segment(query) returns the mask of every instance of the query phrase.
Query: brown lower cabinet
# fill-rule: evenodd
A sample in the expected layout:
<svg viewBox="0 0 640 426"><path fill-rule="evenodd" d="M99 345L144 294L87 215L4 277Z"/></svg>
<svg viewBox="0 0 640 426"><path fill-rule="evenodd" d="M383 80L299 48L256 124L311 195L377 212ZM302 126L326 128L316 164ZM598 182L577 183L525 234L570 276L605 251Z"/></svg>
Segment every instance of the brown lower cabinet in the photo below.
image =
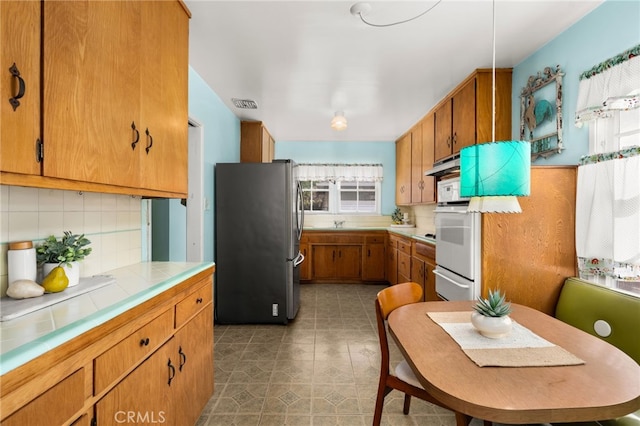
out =
<svg viewBox="0 0 640 426"><path fill-rule="evenodd" d="M411 280L421 285L423 289L423 297L424 301L435 301L440 300L437 295L435 289L435 275L432 273L435 268L435 245L414 241L412 245L411 272Z"/></svg>
<svg viewBox="0 0 640 426"><path fill-rule="evenodd" d="M308 283L347 283L384 282L386 275L385 255L387 231L313 231L305 230L302 235L300 250L305 256L305 260L301 266L301 281Z"/></svg>
<svg viewBox="0 0 640 426"><path fill-rule="evenodd" d="M127 423L177 425L194 425L213 392L213 267L186 279L168 290L11 371L0 377L0 425L43 425L62 424L85 425L91 424L106 425Z"/></svg>

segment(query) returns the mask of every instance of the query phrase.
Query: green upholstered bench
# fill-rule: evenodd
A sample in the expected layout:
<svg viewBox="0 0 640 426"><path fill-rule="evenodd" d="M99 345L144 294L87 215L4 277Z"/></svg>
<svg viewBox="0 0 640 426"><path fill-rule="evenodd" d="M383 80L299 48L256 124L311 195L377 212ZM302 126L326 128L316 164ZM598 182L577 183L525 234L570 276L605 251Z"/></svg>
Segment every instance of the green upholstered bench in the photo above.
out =
<svg viewBox="0 0 640 426"><path fill-rule="evenodd" d="M619 348L640 364L640 298L618 292L608 288L587 282L578 278L568 278L563 285L558 302L556 306L555 317L580 329L604 340ZM640 426L640 410L620 418L589 423L576 423L581 425L632 426Z"/></svg>

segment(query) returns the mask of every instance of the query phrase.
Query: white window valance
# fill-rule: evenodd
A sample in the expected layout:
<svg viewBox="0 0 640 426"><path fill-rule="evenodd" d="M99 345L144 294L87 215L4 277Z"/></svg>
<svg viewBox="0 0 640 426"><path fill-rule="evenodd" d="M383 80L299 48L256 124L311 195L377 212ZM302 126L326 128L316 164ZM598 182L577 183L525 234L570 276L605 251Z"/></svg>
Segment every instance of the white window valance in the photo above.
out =
<svg viewBox="0 0 640 426"><path fill-rule="evenodd" d="M298 166L298 180L328 181L335 182L340 181L383 181L383 168L381 164L331 164L309 163L300 163Z"/></svg>
<svg viewBox="0 0 640 426"><path fill-rule="evenodd" d="M583 73L580 79L575 121L577 127L581 127L584 122L600 118L609 117L613 110L626 110L640 108L640 51L640 44L621 54L602 63Z"/></svg>

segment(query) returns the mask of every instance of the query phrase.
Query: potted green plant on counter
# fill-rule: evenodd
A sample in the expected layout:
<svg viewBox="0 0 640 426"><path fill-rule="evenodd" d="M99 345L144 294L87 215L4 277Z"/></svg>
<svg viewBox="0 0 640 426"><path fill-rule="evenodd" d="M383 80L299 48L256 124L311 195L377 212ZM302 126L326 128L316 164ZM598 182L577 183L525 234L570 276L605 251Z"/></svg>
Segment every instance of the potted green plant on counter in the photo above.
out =
<svg viewBox="0 0 640 426"><path fill-rule="evenodd" d="M473 307L474 311L471 316L471 323L483 336L491 338L500 338L509 334L512 328L512 321L509 315L511 311L511 304L505 300L506 296L498 290L489 290L489 296L486 300L479 296L477 301Z"/></svg>
<svg viewBox="0 0 640 426"><path fill-rule="evenodd" d="M62 267L65 271L66 276L69 278L69 286L77 285L79 281L79 262L92 252L92 248L86 247L92 242L83 235L74 234L70 231L65 231L63 237L59 239L52 235L47 238L40 244L36 247L36 256L38 264L42 265L43 271L43 277L46 277L52 269L58 266Z"/></svg>

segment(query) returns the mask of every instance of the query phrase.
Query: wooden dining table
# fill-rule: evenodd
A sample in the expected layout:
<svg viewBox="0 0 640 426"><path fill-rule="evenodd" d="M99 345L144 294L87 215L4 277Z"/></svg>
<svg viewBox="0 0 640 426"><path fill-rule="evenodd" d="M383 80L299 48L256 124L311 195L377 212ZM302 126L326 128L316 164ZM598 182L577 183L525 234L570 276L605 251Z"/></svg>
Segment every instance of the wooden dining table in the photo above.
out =
<svg viewBox="0 0 640 426"><path fill-rule="evenodd" d="M480 367L465 354L458 343L437 323L428 316L427 312L451 312L472 311L472 301L417 303L403 306L392 312L388 318L389 331L422 385L432 396L457 413L457 425L467 424L472 417L492 422L519 424L536 423L590 421L616 418L640 409L640 366L631 358L611 344L539 311L522 305L512 304L512 319L541 338L564 349L585 363L578 365L527 367Z"/></svg>

